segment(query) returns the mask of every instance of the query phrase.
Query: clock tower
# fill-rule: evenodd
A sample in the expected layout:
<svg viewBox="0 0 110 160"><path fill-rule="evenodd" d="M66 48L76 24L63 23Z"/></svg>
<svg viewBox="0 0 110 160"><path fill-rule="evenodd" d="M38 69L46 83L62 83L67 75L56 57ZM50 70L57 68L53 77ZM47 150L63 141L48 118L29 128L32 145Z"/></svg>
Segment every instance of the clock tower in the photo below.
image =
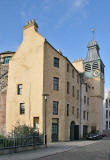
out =
<svg viewBox="0 0 110 160"><path fill-rule="evenodd" d="M87 49L88 47L88 52L86 57L84 61L83 60L84 74L84 81L89 85L90 89L90 99L89 114L89 132L92 132L97 130L102 131L102 126L103 122L102 117L103 104L104 92L104 65L102 61L99 53L99 49L100 49L98 44L94 38L93 36L93 40L91 40L88 44ZM94 35L94 30L93 33Z"/></svg>

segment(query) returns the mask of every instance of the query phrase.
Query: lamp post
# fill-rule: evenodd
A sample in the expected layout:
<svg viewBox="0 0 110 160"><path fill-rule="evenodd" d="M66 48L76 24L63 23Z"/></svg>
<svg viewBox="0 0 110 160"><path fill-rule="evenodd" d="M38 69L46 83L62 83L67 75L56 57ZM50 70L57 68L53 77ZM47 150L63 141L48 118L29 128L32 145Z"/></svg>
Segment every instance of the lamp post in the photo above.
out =
<svg viewBox="0 0 110 160"><path fill-rule="evenodd" d="M45 128L44 132L46 133L44 133L45 137L45 145L47 149L47 139L46 126L46 109L47 97L50 95L48 94L43 94L45 107Z"/></svg>

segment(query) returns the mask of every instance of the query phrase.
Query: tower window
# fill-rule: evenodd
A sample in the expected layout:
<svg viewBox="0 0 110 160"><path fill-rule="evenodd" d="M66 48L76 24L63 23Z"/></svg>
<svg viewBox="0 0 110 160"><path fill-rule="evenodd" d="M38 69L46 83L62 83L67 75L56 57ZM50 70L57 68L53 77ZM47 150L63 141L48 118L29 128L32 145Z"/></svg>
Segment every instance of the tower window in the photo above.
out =
<svg viewBox="0 0 110 160"><path fill-rule="evenodd" d="M86 96L84 96L84 104L86 104Z"/></svg>
<svg viewBox="0 0 110 160"><path fill-rule="evenodd" d="M72 76L74 79L74 68L72 71Z"/></svg>
<svg viewBox="0 0 110 160"><path fill-rule="evenodd" d="M77 120L79 117L79 108L77 108Z"/></svg>
<svg viewBox="0 0 110 160"><path fill-rule="evenodd" d="M79 83L79 74L77 72L77 83Z"/></svg>
<svg viewBox="0 0 110 160"><path fill-rule="evenodd" d="M85 90L86 88L86 92L88 92L88 86L86 82Z"/></svg>
<svg viewBox="0 0 110 160"><path fill-rule="evenodd" d="M90 72L91 70L91 65L90 64L86 64L85 67L85 71Z"/></svg>
<svg viewBox="0 0 110 160"><path fill-rule="evenodd" d="M94 70L99 69L98 63L96 62L94 62L92 68Z"/></svg>
<svg viewBox="0 0 110 160"><path fill-rule="evenodd" d="M79 90L77 90L77 100L79 100Z"/></svg>

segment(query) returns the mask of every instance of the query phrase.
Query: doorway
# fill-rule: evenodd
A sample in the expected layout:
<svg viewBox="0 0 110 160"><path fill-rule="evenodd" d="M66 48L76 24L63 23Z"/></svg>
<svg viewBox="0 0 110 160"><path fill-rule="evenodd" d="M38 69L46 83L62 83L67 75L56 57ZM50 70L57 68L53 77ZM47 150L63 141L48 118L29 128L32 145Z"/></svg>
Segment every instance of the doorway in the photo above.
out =
<svg viewBox="0 0 110 160"><path fill-rule="evenodd" d="M75 123L76 122L72 121L70 127L70 141L73 141L75 139L74 135L74 131Z"/></svg>
<svg viewBox="0 0 110 160"><path fill-rule="evenodd" d="M70 127L70 141L79 140L79 125L75 125L75 123L76 122L72 121Z"/></svg>
<svg viewBox="0 0 110 160"><path fill-rule="evenodd" d="M52 119L52 142L57 142L59 138L58 135L59 137L58 131L59 133L59 119Z"/></svg>

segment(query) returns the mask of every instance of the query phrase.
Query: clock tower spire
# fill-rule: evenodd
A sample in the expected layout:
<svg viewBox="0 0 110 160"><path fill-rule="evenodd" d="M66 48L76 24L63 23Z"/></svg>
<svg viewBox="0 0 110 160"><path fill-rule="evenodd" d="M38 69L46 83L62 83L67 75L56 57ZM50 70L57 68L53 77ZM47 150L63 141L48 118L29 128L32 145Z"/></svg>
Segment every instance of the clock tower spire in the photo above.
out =
<svg viewBox="0 0 110 160"><path fill-rule="evenodd" d="M92 29L93 37L91 41L89 42L87 47L88 49L87 55L84 61L83 60L84 75L84 79L86 83L90 86L90 92L91 102L91 106L89 108L89 122L90 126L89 131L92 132L94 130L98 130L102 131L102 111L103 107L104 89L104 65L101 59L99 52L100 49L98 44L96 40L94 39L94 35L95 29Z"/></svg>
<svg viewBox="0 0 110 160"><path fill-rule="evenodd" d="M104 65L101 59L99 51L100 49L98 43L97 43L95 39L94 41L94 35L95 29L92 29L93 36L92 40L88 43L87 49L88 47L88 52L86 57L84 61L84 65L85 77L89 78L93 78L95 76L100 76L103 80L104 76Z"/></svg>

